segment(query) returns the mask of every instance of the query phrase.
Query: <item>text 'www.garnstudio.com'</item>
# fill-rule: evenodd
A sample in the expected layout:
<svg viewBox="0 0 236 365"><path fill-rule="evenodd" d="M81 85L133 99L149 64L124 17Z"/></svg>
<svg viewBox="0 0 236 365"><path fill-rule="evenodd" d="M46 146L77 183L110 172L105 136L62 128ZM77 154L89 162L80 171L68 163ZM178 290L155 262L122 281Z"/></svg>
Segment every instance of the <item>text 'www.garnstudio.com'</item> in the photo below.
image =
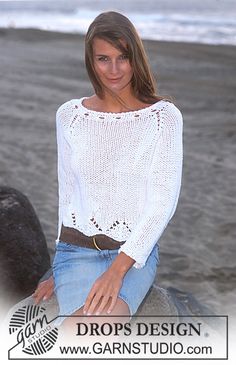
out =
<svg viewBox="0 0 236 365"><path fill-rule="evenodd" d="M75 322L70 334L64 334L60 325L58 328L53 325L53 321L48 321L45 313L39 318L34 318L30 321L11 333L11 342L12 346L8 348L8 359L64 359L151 359L224 359L228 359L228 316L186 316L182 318L173 316L166 317L150 316L136 316L130 321L120 317L113 316L112 321L100 316L91 316L89 324L79 316Z"/></svg>

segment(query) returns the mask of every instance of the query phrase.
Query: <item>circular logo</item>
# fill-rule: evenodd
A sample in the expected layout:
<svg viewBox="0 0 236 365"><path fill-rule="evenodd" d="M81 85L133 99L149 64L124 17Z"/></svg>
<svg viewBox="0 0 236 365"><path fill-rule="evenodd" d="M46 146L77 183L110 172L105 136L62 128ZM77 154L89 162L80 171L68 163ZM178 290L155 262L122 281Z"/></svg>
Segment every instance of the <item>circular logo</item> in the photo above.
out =
<svg viewBox="0 0 236 365"><path fill-rule="evenodd" d="M56 342L58 335L58 329L50 324L47 319L44 307L33 305L28 306L24 306L16 310L12 316L9 325L9 333L11 334L15 333L17 337L17 344L22 344L22 351L30 355L40 355L45 353L51 349Z"/></svg>

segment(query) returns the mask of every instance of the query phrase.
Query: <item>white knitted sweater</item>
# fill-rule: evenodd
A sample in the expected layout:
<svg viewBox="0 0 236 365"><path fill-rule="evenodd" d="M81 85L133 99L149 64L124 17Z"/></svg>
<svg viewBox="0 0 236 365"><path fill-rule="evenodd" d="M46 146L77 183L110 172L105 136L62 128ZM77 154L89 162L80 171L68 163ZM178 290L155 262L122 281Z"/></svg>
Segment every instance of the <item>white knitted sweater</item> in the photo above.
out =
<svg viewBox="0 0 236 365"><path fill-rule="evenodd" d="M139 268L143 267L153 247L159 240L165 228L175 212L180 192L182 173L183 151L182 140L183 120L181 112L173 103L162 100L150 106L137 111L115 113L109 112L98 112L87 109L82 103L85 98L73 99L63 104L57 109L56 122L58 157L58 192L59 198L58 221L58 235L55 242L58 244L61 225L78 229L88 236L99 234L104 234L119 241L126 241L118 251L123 252L135 260L134 267Z"/></svg>

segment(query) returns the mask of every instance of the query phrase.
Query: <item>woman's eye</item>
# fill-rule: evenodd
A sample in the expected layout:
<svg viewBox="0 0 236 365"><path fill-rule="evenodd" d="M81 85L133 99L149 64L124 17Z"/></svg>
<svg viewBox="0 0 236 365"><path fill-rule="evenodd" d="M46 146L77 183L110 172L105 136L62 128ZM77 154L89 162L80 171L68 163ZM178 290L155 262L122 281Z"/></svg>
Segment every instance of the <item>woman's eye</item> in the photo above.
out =
<svg viewBox="0 0 236 365"><path fill-rule="evenodd" d="M128 59L128 55L124 55L126 54L122 55L121 54L121 59Z"/></svg>
<svg viewBox="0 0 236 365"><path fill-rule="evenodd" d="M101 57L97 59L100 61L107 61L107 57Z"/></svg>
<svg viewBox="0 0 236 365"><path fill-rule="evenodd" d="M108 57L103 56L103 57L98 58L98 60L104 62L108 61ZM122 55L119 57L121 60L125 60L128 59L128 55L124 55L126 54Z"/></svg>

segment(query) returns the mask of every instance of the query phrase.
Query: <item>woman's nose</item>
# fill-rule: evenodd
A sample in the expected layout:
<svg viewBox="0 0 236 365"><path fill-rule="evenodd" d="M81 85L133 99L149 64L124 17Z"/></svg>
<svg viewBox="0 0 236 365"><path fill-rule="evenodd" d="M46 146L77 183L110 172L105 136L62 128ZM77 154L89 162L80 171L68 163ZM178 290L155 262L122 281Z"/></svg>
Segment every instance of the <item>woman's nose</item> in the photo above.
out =
<svg viewBox="0 0 236 365"><path fill-rule="evenodd" d="M110 72L116 74L119 70L119 66L117 62L118 61L111 61L110 64Z"/></svg>

